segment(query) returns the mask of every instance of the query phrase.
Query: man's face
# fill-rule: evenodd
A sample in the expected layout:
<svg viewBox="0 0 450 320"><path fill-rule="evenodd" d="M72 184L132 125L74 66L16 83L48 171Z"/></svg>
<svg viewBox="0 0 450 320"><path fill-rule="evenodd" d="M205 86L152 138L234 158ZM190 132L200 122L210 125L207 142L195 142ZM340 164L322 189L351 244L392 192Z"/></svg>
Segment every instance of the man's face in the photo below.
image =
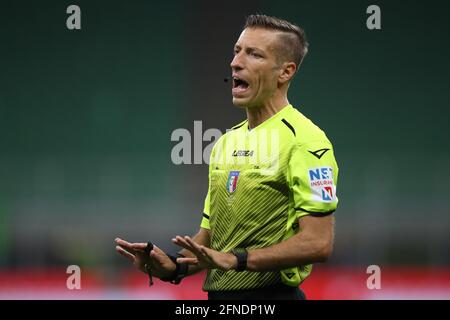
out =
<svg viewBox="0 0 450 320"><path fill-rule="evenodd" d="M233 82L232 93L234 105L249 108L262 105L272 97L278 86L278 77L281 71L281 68L278 62L278 54L277 50L278 33L274 31L258 28L248 28L244 29L234 47L234 57L231 63Z"/></svg>

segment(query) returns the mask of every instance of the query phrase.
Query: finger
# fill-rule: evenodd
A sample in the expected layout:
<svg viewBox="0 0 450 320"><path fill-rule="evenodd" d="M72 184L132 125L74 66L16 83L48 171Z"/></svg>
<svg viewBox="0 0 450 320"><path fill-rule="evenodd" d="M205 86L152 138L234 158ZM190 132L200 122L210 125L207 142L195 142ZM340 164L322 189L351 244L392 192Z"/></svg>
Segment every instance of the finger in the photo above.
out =
<svg viewBox="0 0 450 320"><path fill-rule="evenodd" d="M166 255L166 253L161 249L155 245L153 245L153 251L154 251L159 255Z"/></svg>
<svg viewBox="0 0 450 320"><path fill-rule="evenodd" d="M185 239L188 243L190 245L194 248L201 253L202 252L201 248L202 247L198 244L188 236L185 236Z"/></svg>
<svg viewBox="0 0 450 320"><path fill-rule="evenodd" d="M188 236L185 236L185 239L188 244L193 248L193 252L199 257L206 257L204 253L202 252L201 247L203 246L201 246L194 241Z"/></svg>
<svg viewBox="0 0 450 320"><path fill-rule="evenodd" d="M124 248L129 251L133 252L134 250L132 246L132 243L130 243L122 239L118 238L116 238L115 241L118 245Z"/></svg>
<svg viewBox="0 0 450 320"><path fill-rule="evenodd" d="M177 238L172 239L173 243L186 249L192 252L193 252L192 249L193 249L182 237L178 236L175 237Z"/></svg>
<svg viewBox="0 0 450 320"><path fill-rule="evenodd" d="M127 258L132 262L134 262L135 258L135 256L127 251L121 247L120 246L116 246L116 251L122 255Z"/></svg>
<svg viewBox="0 0 450 320"><path fill-rule="evenodd" d="M132 243L131 246L134 250L142 250L142 251L146 249L147 247L147 243Z"/></svg>
<svg viewBox="0 0 450 320"><path fill-rule="evenodd" d="M214 253L218 252L214 250L206 247L205 246L201 246L201 251L204 255L207 260L214 261Z"/></svg>
<svg viewBox="0 0 450 320"><path fill-rule="evenodd" d="M178 236L177 235L176 241L177 239L177 244L188 250L198 257L203 257L203 256L202 252L192 245L188 243L186 239L182 237Z"/></svg>
<svg viewBox="0 0 450 320"><path fill-rule="evenodd" d="M123 239L117 237L116 239L115 237L115 242L119 244L127 246L131 245L131 243Z"/></svg>
<svg viewBox="0 0 450 320"><path fill-rule="evenodd" d="M200 254L201 253L198 247L197 248L197 244L192 241L188 236L184 236L186 237L180 237L180 241L184 242L185 244L191 248L191 251L196 251Z"/></svg>
<svg viewBox="0 0 450 320"><path fill-rule="evenodd" d="M159 252L153 249L150 253L151 260L155 262L157 264L162 265L164 262L166 255L161 251L159 251Z"/></svg>
<svg viewBox="0 0 450 320"><path fill-rule="evenodd" d="M115 247L119 247L128 252L134 255L138 254L138 251L134 250L131 248L125 246L119 245Z"/></svg>
<svg viewBox="0 0 450 320"><path fill-rule="evenodd" d="M177 258L177 263L185 264L196 265L198 264L198 259L196 258Z"/></svg>
<svg viewBox="0 0 450 320"><path fill-rule="evenodd" d="M147 249L148 245L148 243L133 243L132 246L134 250L146 251L145 250ZM156 250L157 253L161 253L165 254L164 251L163 251L155 245L153 243L153 249L151 250Z"/></svg>
<svg viewBox="0 0 450 320"><path fill-rule="evenodd" d="M211 256L212 250L203 246L201 246L200 249L202 253L211 258Z"/></svg>

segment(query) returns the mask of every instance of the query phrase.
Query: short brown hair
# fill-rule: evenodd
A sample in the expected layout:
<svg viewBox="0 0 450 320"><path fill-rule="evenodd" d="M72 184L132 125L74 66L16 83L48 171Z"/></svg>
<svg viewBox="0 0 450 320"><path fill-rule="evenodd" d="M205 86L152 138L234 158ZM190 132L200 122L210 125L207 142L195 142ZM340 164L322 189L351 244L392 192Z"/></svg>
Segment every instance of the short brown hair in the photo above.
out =
<svg viewBox="0 0 450 320"><path fill-rule="evenodd" d="M302 62L308 51L308 44L304 30L300 27L285 20L270 16L257 14L254 15L247 16L244 28L261 28L270 30L274 30L282 32L281 41L283 43L282 50L284 50L284 58L295 62L298 68Z"/></svg>

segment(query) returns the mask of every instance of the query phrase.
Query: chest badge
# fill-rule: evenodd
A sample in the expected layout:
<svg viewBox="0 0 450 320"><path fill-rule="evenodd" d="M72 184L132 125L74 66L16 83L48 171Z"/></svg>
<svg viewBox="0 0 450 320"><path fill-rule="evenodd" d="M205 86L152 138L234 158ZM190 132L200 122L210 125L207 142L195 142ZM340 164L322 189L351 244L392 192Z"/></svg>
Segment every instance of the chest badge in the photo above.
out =
<svg viewBox="0 0 450 320"><path fill-rule="evenodd" d="M229 193L233 193L236 190L237 184L238 179L240 171L230 171L227 182L227 186L226 186Z"/></svg>

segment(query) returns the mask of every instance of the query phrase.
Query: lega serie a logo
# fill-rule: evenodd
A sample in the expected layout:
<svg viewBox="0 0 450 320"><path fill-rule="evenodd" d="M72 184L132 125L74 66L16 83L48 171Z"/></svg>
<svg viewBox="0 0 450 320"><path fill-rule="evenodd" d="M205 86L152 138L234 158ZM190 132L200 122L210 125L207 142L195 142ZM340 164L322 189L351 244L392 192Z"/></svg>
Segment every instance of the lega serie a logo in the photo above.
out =
<svg viewBox="0 0 450 320"><path fill-rule="evenodd" d="M230 171L227 182L227 189L229 193L233 193L235 191L237 187L237 183L239 176L240 171Z"/></svg>

